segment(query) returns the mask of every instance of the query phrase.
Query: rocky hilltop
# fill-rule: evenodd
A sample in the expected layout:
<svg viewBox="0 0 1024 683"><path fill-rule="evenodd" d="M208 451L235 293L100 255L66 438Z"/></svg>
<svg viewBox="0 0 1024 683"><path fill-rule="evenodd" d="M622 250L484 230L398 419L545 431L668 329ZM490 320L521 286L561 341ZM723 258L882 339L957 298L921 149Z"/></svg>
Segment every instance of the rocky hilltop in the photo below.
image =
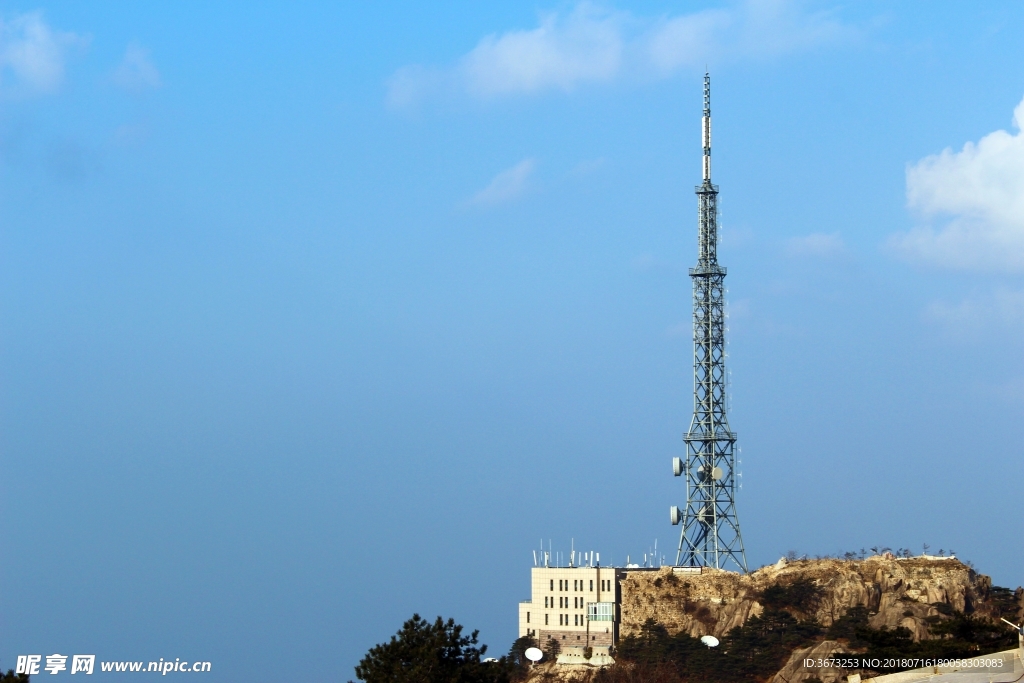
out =
<svg viewBox="0 0 1024 683"><path fill-rule="evenodd" d="M915 641L930 637L925 619L950 610L998 619L998 611L991 599L992 583L989 577L978 573L955 558L926 556L906 558L876 555L862 560L821 559L788 561L784 559L746 575L707 568L700 574L675 573L669 566L657 571L631 572L621 584L622 608L621 637L637 633L641 625L650 618L665 626L670 634L685 632L694 637L711 634L720 637L763 612L762 597L769 587L810 581L822 591L805 616L828 628L852 607L863 606L872 613L869 623L872 628L894 628L902 626L910 630ZM1018 589L1014 597L1020 605L1023 592Z"/></svg>
<svg viewBox="0 0 1024 683"><path fill-rule="evenodd" d="M1016 636L998 621L1001 616L1020 622L1024 619L1024 589L1010 590L993 586L990 578L952 557L897 557L887 553L860 559L782 560L746 575L720 570L671 568L629 570L621 581L621 623L617 663L599 676L596 668L545 663L531 671L529 682L545 680L581 683L669 683L703 681L793 683L840 683L850 674L879 675L880 670L804 669L804 659L827 659L838 654L865 653L875 656L961 657L994 652L1016 646ZM713 634L723 642L713 654L697 638Z"/></svg>

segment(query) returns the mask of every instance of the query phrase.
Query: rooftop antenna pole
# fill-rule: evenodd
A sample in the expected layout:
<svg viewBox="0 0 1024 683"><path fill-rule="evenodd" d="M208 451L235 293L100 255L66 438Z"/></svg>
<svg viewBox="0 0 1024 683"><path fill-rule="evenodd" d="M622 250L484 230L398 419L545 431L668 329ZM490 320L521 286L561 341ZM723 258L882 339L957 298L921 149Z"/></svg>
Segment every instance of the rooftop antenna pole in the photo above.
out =
<svg viewBox="0 0 1024 683"><path fill-rule="evenodd" d="M717 199L719 188L711 182L711 138L710 75L706 72L704 80L702 128L702 184L695 187L699 206L697 266L688 270L693 286L694 411L688 432L684 436L686 455L673 461L673 474L686 477L686 506L681 510L674 505L670 510L672 523L683 525L675 565L723 568L730 565L745 573L747 566L735 502L735 452L736 434L730 430L727 417L727 375L725 365L725 269L717 262L718 222Z"/></svg>

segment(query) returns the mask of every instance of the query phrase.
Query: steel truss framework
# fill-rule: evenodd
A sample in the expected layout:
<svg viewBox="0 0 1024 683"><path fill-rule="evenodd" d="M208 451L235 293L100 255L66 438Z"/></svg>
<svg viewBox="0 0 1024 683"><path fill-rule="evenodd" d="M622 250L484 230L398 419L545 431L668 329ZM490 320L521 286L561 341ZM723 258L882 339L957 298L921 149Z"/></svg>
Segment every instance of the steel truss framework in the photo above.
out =
<svg viewBox="0 0 1024 683"><path fill-rule="evenodd" d="M672 507L672 523L683 525L675 564L680 565L726 568L732 565L744 572L748 571L735 502L735 451L736 435L729 427L726 406L727 379L725 365L725 340L724 281L726 270L717 263L717 198L719 189L710 179L711 124L710 109L710 78L705 74L704 91L703 143L704 150L703 183L695 188L699 203L699 252L697 266L688 270L693 283L694 412L688 432L684 436L687 456L674 462L674 475L686 477L687 499L684 510Z"/></svg>

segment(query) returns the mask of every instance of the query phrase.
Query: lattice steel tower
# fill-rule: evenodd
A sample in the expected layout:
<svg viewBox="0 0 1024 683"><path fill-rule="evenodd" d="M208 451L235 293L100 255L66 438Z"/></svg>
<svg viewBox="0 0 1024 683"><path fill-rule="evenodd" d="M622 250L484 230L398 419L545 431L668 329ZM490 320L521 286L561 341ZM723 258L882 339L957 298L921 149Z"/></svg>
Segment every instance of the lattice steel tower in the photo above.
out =
<svg viewBox="0 0 1024 683"><path fill-rule="evenodd" d="M703 156L703 183L695 188L699 201L698 257L697 266L688 270L693 282L694 412L689 430L685 435L686 457L673 459L674 475L685 477L687 492L686 506L681 510L674 505L671 509L671 523L683 525L675 564L724 568L731 564L746 573L747 567L735 502L735 450L736 434L730 430L727 417L727 380L725 362L724 268L717 263L717 197L719 188L711 183L711 137L710 76L706 74L704 80L704 106L702 126Z"/></svg>

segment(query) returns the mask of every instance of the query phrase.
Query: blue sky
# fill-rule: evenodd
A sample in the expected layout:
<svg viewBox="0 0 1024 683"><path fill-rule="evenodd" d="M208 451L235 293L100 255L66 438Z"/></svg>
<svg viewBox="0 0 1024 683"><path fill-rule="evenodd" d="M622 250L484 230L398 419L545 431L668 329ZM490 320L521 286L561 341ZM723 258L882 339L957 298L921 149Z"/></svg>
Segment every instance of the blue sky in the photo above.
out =
<svg viewBox="0 0 1024 683"><path fill-rule="evenodd" d="M527 597L530 552L541 539L598 551L607 563L679 542L667 511L685 495L669 470L692 412L689 267L695 259L702 72L713 74L714 180L721 186L722 263L729 268L729 364L743 475L738 507L750 564L760 566L791 550L815 555L880 545L955 550L1003 586L1023 584L1017 535L1024 434L1024 104L1024 8L1017 4L753 3L341 3L274 4L0 3L0 551L0 667L24 653L95 653L99 659L191 658L213 661L213 680L348 680L359 657L413 614L454 616L499 652L515 639L516 602Z"/></svg>

